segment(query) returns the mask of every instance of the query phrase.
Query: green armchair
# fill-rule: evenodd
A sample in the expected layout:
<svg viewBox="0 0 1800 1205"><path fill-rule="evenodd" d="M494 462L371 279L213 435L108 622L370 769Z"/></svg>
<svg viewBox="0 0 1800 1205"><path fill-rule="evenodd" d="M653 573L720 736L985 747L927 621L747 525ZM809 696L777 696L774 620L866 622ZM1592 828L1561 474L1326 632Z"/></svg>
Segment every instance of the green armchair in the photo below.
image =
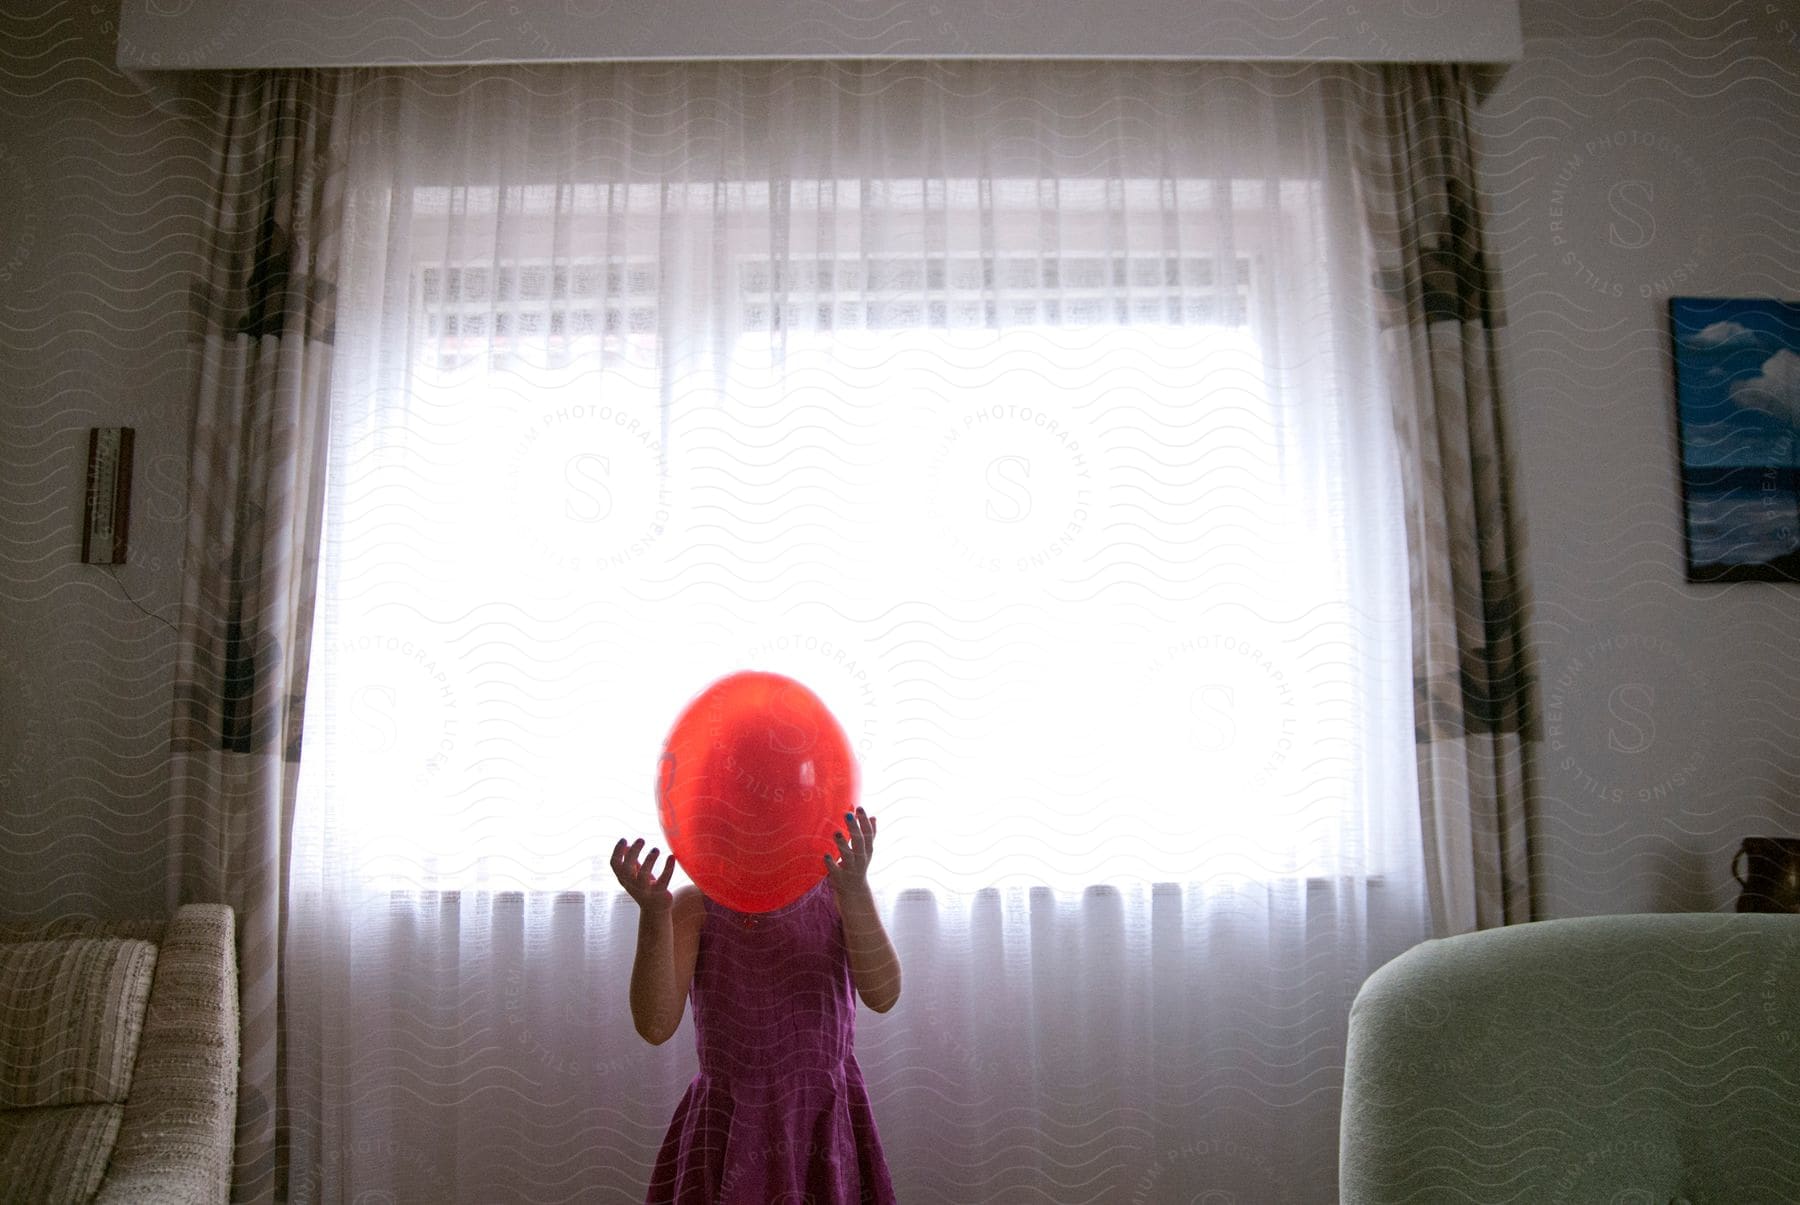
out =
<svg viewBox="0 0 1800 1205"><path fill-rule="evenodd" d="M1361 988L1350 1015L1340 1142L1340 1192L1343 1205L1601 1201L1610 1205L1742 1205L1800 1201L1800 915L1655 914L1546 921L1422 943L1377 971Z"/></svg>

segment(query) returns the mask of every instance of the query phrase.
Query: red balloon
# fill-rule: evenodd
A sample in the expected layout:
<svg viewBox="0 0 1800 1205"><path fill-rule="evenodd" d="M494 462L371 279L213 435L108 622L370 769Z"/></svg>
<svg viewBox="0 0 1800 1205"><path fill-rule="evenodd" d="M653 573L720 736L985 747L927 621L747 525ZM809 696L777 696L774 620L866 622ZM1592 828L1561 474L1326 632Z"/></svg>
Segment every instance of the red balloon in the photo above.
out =
<svg viewBox="0 0 1800 1205"><path fill-rule="evenodd" d="M823 855L836 853L834 834L845 829L844 813L854 809L858 790L857 768L843 729L816 695L796 680L773 673L745 671L720 679L697 697L679 716L664 745L657 784L660 819L670 851L703 894L738 913L767 912L798 900L825 875Z"/></svg>

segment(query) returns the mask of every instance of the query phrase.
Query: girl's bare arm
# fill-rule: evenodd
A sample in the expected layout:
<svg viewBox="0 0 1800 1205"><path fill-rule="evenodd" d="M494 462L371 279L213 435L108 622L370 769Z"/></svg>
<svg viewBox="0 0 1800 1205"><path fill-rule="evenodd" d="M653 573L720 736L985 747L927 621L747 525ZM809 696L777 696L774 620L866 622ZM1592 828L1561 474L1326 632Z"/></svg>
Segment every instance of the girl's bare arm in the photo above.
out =
<svg viewBox="0 0 1800 1205"><path fill-rule="evenodd" d="M871 891L866 884L838 893L838 904L843 923L853 982L862 1000L874 1011L885 1014L897 1003L901 988L901 969L897 954L880 919Z"/></svg>
<svg viewBox="0 0 1800 1205"><path fill-rule="evenodd" d="M837 836L840 858L835 862L826 854L827 872L835 894L843 926L853 982L860 997L874 1011L884 1013L896 1005L901 989L901 970L898 957L882 923L866 878L876 829L874 820L860 807L845 816L852 836Z"/></svg>
<svg viewBox="0 0 1800 1205"><path fill-rule="evenodd" d="M630 1006L636 1031L649 1043L660 1046L679 1029L692 979L704 909L700 892L690 885L670 894L668 887L675 860L668 861L659 880L652 871L659 852L654 849L641 867L636 856L643 843L641 839L627 851L622 839L614 850L613 865L619 879L641 908L638 939L630 983Z"/></svg>
<svg viewBox="0 0 1800 1205"><path fill-rule="evenodd" d="M640 913L637 948L630 985L631 1008L636 1031L651 1045L660 1045L675 1034L682 1020L696 961L700 921L704 918L698 890L686 885L675 893L673 903L658 915L647 910Z"/></svg>

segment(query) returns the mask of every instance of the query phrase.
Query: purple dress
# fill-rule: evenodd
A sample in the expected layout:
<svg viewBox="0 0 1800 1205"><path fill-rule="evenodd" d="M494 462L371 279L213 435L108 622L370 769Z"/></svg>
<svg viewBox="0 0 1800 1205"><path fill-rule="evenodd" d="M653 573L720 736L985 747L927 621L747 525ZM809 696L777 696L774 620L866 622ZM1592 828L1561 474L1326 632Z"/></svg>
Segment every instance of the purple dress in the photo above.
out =
<svg viewBox="0 0 1800 1205"><path fill-rule="evenodd" d="M793 904L764 914L740 914L707 898L691 990L699 1069L676 1109L653 1171L647 1205L892 1205L895 1198L864 1081L853 1053L855 998L842 925L828 880L823 880Z"/></svg>

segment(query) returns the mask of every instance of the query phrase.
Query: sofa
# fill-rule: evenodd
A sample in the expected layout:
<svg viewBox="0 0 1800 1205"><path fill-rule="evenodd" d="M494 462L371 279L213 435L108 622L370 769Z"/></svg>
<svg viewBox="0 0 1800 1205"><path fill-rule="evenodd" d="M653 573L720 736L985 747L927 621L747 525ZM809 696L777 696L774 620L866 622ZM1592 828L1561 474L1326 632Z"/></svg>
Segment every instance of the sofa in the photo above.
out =
<svg viewBox="0 0 1800 1205"><path fill-rule="evenodd" d="M164 921L112 923L73 919L45 924L0 924L0 1203L8 1205L211 1205L228 1200L235 1124L239 1026L233 913L220 905L188 905Z"/></svg>
<svg viewBox="0 0 1800 1205"><path fill-rule="evenodd" d="M1604 1202L1610 1205L1743 1205L1800 1201L1800 915L1657 914L1544 921L1425 942L1383 966L1363 984L1350 1013L1340 1140L1340 1192L1343 1205L1401 1202Z"/></svg>

